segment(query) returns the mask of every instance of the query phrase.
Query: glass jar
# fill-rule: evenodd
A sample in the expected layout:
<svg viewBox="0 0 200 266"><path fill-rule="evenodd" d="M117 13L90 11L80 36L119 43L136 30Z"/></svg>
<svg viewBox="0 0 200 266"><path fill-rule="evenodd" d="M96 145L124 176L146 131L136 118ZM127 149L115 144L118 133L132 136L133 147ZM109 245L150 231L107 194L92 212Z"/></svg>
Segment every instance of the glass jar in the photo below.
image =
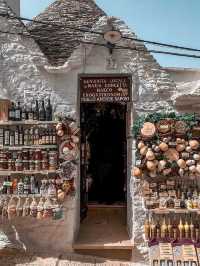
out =
<svg viewBox="0 0 200 266"><path fill-rule="evenodd" d="M34 158L36 161L41 160L42 160L42 153L40 149L39 149L35 151L35 155Z"/></svg>
<svg viewBox="0 0 200 266"><path fill-rule="evenodd" d="M42 170L48 170L49 168L49 163L47 159L43 160L42 161Z"/></svg>
<svg viewBox="0 0 200 266"><path fill-rule="evenodd" d="M34 160L30 160L29 163L29 169L30 171L34 171L35 169L35 161Z"/></svg>
<svg viewBox="0 0 200 266"><path fill-rule="evenodd" d="M21 159L17 159L15 162L15 167L16 171L23 171L23 161Z"/></svg>
<svg viewBox="0 0 200 266"><path fill-rule="evenodd" d="M29 166L29 160L23 160L23 167L25 171L28 171L30 169Z"/></svg>
<svg viewBox="0 0 200 266"><path fill-rule="evenodd" d="M35 162L35 169L36 171L40 171L41 169L41 162L42 161L38 160L33 161Z"/></svg>

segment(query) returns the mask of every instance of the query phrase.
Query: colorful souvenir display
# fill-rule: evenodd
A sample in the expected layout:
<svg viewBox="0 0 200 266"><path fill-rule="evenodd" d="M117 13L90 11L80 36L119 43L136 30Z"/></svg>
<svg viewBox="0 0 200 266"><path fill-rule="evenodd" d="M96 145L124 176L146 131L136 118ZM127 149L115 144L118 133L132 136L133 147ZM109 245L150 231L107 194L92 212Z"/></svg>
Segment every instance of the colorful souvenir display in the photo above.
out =
<svg viewBox="0 0 200 266"><path fill-rule="evenodd" d="M178 265L184 265L191 262L191 265L197 265L200 242L200 226L199 222L200 206L200 119L194 114L155 113L145 116L140 117L134 122L133 132L136 139L137 148L135 165L131 172L133 176L140 179L143 202L144 209L148 216L144 225L144 234L150 250L150 259L151 265L160 265L166 261L173 266L175 261Z"/></svg>
<svg viewBox="0 0 200 266"><path fill-rule="evenodd" d="M0 183L0 215L4 218L12 219L16 217L25 217L30 216L38 219L51 218L56 220L63 218L63 204L67 196L73 196L75 192L75 179L78 173L78 169L76 165L76 161L78 157L79 130L74 121L67 119L60 119L58 123L52 120L53 115L50 101L49 99L46 108L43 101L39 109L37 100L34 108L26 109L21 107L20 103L11 105L9 111L9 122L4 122L0 123L0 172L1 176Z"/></svg>

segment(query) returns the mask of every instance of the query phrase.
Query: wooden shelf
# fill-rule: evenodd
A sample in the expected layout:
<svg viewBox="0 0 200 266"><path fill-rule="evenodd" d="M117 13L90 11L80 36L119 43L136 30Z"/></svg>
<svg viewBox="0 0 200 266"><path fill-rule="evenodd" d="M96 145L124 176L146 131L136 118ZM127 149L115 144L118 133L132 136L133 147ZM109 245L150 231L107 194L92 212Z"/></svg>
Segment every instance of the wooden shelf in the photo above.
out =
<svg viewBox="0 0 200 266"><path fill-rule="evenodd" d="M0 146L0 150L16 150L31 149L57 149L58 147L58 145L56 144L52 145L30 145L26 146L28 145L18 146Z"/></svg>
<svg viewBox="0 0 200 266"><path fill-rule="evenodd" d="M147 209L145 210L153 213L156 214L171 214L169 213L178 214L182 214L195 213L199 213L200 215L200 209L167 209L169 208L164 209L160 209L156 208L158 209Z"/></svg>
<svg viewBox="0 0 200 266"><path fill-rule="evenodd" d="M4 170L6 171L2 170L4 171L0 171L0 176L7 176L20 174L29 175L42 174L40 175L56 174L57 172L56 170L52 170L36 171L25 171L27 170L21 171L12 171Z"/></svg>
<svg viewBox="0 0 200 266"><path fill-rule="evenodd" d="M55 121L41 121L31 120L28 120L24 121L4 121L6 122L0 121L0 126L5 126L20 125L47 125L45 124L52 125L57 124L57 122Z"/></svg>

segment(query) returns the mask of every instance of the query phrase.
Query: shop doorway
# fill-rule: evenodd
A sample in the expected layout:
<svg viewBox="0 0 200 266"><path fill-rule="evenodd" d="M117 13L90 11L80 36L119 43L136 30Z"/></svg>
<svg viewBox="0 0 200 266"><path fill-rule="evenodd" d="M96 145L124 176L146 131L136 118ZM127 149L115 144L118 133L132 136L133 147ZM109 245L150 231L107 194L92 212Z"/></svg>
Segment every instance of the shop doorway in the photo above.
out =
<svg viewBox="0 0 200 266"><path fill-rule="evenodd" d="M126 205L126 189L127 167L127 152L126 129L127 105L124 103L81 103L80 111L81 131L81 216L82 220L86 216L88 205Z"/></svg>

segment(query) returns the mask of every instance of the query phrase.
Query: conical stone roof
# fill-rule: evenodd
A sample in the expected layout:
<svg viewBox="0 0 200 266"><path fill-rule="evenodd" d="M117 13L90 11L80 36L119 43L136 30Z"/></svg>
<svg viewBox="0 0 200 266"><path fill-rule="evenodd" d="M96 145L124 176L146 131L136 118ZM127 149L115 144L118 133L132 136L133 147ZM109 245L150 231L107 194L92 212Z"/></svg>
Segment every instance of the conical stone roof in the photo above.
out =
<svg viewBox="0 0 200 266"><path fill-rule="evenodd" d="M94 24L99 20L99 18L106 15L95 3L93 0L82 0L78 1L72 0L57 0L52 4L42 13L35 18L38 22L39 20L51 23L51 25L37 24L39 23L34 22L28 25L28 30L33 36L36 41L39 45L42 52L46 55L48 59L50 64L56 66L63 65L67 60L74 50L80 43L79 40L84 36L84 32L80 32L70 28L82 28L91 29ZM55 24L52 27L52 23Z"/></svg>

